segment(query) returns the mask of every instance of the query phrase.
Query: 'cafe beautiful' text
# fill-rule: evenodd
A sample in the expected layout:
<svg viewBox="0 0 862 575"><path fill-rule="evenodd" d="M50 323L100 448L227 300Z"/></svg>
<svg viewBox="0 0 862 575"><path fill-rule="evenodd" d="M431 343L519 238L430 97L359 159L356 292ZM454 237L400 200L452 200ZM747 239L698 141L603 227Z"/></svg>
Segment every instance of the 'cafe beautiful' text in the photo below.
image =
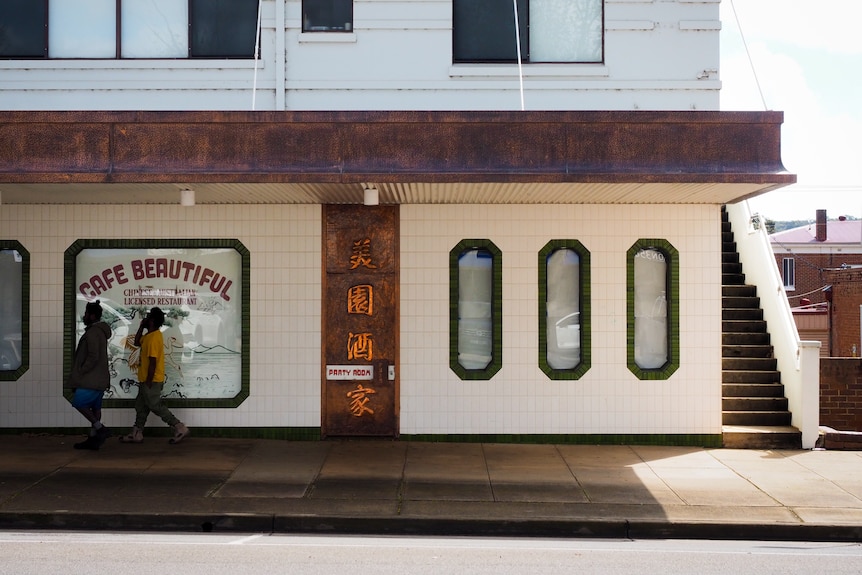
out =
<svg viewBox="0 0 862 575"><path fill-rule="evenodd" d="M186 282L190 282L201 287L208 286L211 292L218 294L226 301L230 301L228 291L232 284L231 280L209 268L190 262L165 258L149 258L140 260L132 260L129 264L131 268L132 278L137 281L145 279L171 279ZM124 264L118 264L93 276L79 286L80 293L88 298L94 298L109 289L115 284L119 285L126 284L129 280Z"/></svg>

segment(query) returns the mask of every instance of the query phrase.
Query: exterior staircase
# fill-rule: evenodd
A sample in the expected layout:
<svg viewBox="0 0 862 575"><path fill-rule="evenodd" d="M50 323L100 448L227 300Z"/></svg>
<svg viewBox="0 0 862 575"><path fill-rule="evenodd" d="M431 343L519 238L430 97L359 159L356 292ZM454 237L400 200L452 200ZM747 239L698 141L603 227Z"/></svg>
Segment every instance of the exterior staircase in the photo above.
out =
<svg viewBox="0 0 862 575"><path fill-rule="evenodd" d="M762 449L802 449L801 431L790 425L791 417L767 328L756 287L746 283L727 213L722 209L722 402L723 446L727 448Z"/></svg>

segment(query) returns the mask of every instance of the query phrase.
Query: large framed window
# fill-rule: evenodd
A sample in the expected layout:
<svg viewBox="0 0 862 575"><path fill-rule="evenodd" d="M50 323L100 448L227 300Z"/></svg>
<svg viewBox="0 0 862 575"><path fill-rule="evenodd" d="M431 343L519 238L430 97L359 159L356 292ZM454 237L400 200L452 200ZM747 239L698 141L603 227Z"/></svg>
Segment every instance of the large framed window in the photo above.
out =
<svg viewBox="0 0 862 575"><path fill-rule="evenodd" d="M30 258L29 252L17 241L0 240L0 381L13 381L18 379L27 371L29 363L29 292Z"/></svg>
<svg viewBox="0 0 862 575"><path fill-rule="evenodd" d="M253 58L255 54L259 0L3 0L0 4L0 58L110 59L117 58Z"/></svg>
<svg viewBox="0 0 862 575"><path fill-rule="evenodd" d="M782 259L782 272L783 284L786 290L791 291L795 290L795 259L791 257Z"/></svg>
<svg viewBox="0 0 862 575"><path fill-rule="evenodd" d="M534 62L599 63L603 61L603 0L517 0L518 12L517 16L518 26L516 35L514 3L509 0L453 0L453 59L454 63L473 62L518 62L518 36L520 40L520 53L522 62Z"/></svg>
<svg viewBox="0 0 862 575"><path fill-rule="evenodd" d="M105 395L108 407L125 405L137 396L137 357L134 336L143 314L155 306L163 310L167 319L162 329L165 343L166 382L163 393L169 405L188 407L236 407L249 396L249 252L238 240L78 240L66 251L65 258L65 372L69 371L74 348L84 328L80 319L87 301L99 300L103 309L103 319L113 329L108 351L111 377L110 387ZM71 398L71 390L64 391Z"/></svg>
<svg viewBox="0 0 862 575"><path fill-rule="evenodd" d="M628 367L638 378L646 380L667 379L675 372L679 365L678 297L679 273L678 251L665 239L639 239L627 252L627 343Z"/></svg>
<svg viewBox="0 0 862 575"><path fill-rule="evenodd" d="M450 251L450 368L463 380L490 380L502 366L502 303L501 299L502 279L502 253L490 240L475 239L462 241Z"/></svg>
<svg viewBox="0 0 862 575"><path fill-rule="evenodd" d="M353 28L353 0L302 0L303 25L302 32L351 32Z"/></svg>
<svg viewBox="0 0 862 575"><path fill-rule="evenodd" d="M590 368L590 252L577 240L551 240L539 253L539 366L550 379L578 379Z"/></svg>

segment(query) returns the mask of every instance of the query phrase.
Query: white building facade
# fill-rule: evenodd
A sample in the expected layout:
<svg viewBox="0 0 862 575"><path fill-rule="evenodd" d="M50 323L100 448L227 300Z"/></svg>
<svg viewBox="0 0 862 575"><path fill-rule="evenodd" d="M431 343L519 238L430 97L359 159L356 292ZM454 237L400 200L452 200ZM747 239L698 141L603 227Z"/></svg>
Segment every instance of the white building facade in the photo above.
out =
<svg viewBox="0 0 862 575"><path fill-rule="evenodd" d="M135 350L125 339L148 307L158 305L168 312L168 402L193 433L308 438L360 435L445 439L620 441L713 445L721 443L721 206L794 182L780 162L780 113L719 113L719 0L518 0L518 20L510 2L451 0L45 0L43 13L0 8L0 229L4 296L21 303L4 308L5 368L0 366L0 429L79 429L84 422L71 406L65 380L85 301L99 298L110 309L112 381L103 419L110 428L131 425ZM14 33L33 29L41 17L47 24L40 42Z"/></svg>

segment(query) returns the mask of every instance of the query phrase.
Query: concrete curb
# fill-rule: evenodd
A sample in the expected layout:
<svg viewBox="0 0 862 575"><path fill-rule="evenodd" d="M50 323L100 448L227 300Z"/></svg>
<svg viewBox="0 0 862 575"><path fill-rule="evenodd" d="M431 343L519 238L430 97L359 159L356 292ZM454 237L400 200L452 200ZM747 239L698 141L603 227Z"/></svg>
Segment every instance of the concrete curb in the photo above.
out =
<svg viewBox="0 0 862 575"><path fill-rule="evenodd" d="M0 530L132 531L147 532L292 533L317 534L417 536L532 537L557 538L746 540L846 542L862 542L862 525L769 524L631 521L620 519L599 520L529 519L479 519L400 517L372 518L315 515L283 516L263 513L257 514L230 513L226 514L191 513L155 514L36 512L12 513L3 511L0 515Z"/></svg>

